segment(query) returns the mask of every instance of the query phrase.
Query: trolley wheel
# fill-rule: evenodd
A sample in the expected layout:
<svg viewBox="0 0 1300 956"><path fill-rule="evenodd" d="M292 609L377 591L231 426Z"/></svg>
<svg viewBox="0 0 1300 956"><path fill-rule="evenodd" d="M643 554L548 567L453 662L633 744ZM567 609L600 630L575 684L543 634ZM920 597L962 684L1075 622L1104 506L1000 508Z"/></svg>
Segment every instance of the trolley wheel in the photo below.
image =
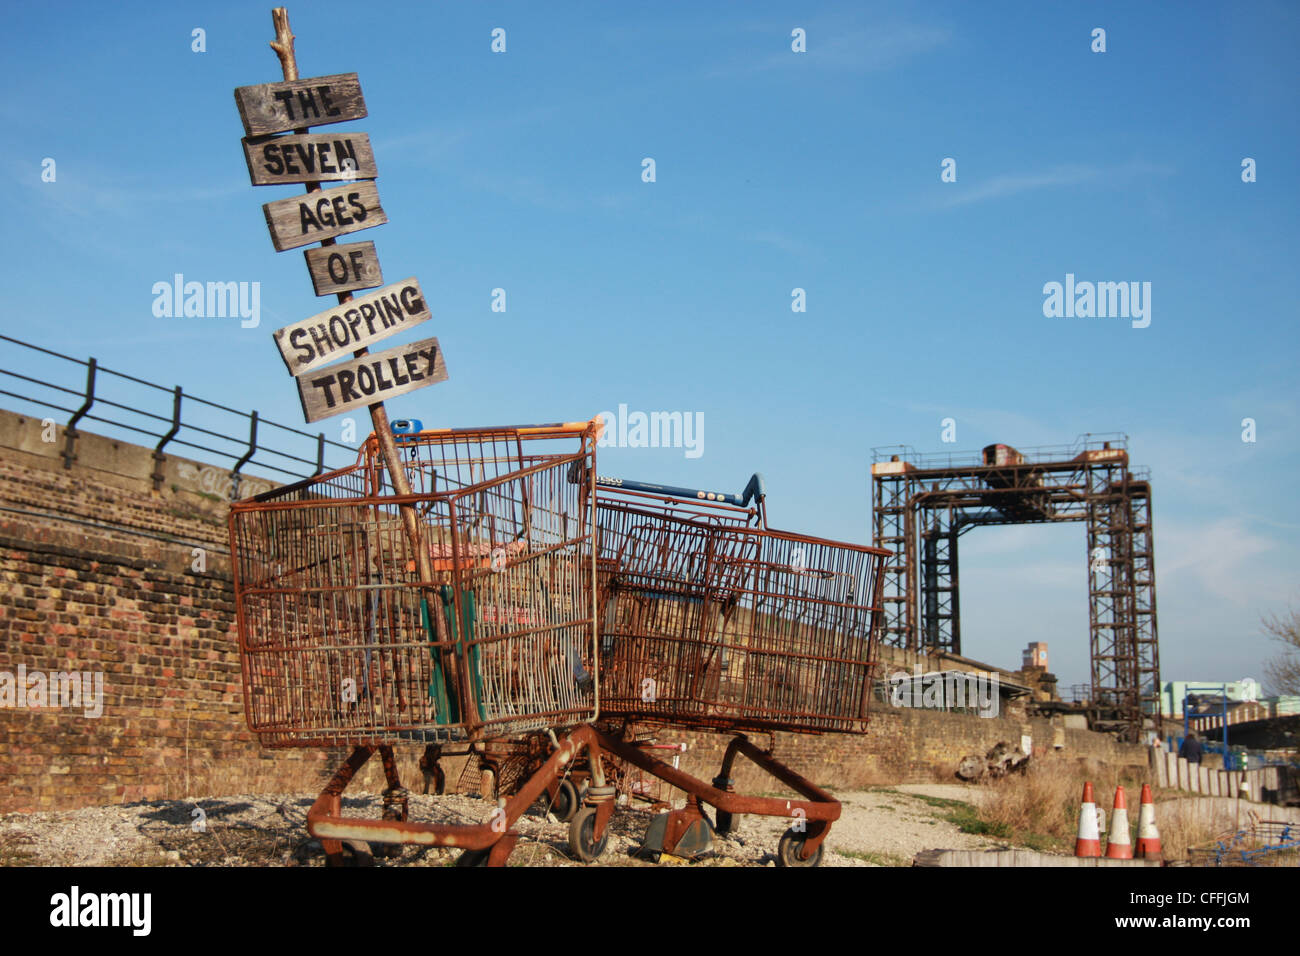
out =
<svg viewBox="0 0 1300 956"><path fill-rule="evenodd" d="M354 840L342 841L343 867L369 867L374 865L374 857L369 844L364 841Z"/></svg>
<svg viewBox="0 0 1300 956"><path fill-rule="evenodd" d="M823 856L824 844L819 845L814 853L807 859L800 859L799 855L807 839L807 835L803 833L798 833L792 828L785 832L779 842L776 863L778 867L815 867L819 866Z"/></svg>
<svg viewBox="0 0 1300 956"><path fill-rule="evenodd" d="M720 835L725 835L731 832L733 825L733 815L728 811L716 809L714 831Z"/></svg>
<svg viewBox="0 0 1300 956"><path fill-rule="evenodd" d="M598 843L594 839L594 833L597 808L593 806L585 806L580 809L571 821L569 844L572 851L579 860L586 863L594 862L606 849L609 836L608 827Z"/></svg>
<svg viewBox="0 0 1300 956"><path fill-rule="evenodd" d="M560 782L552 810L557 819L562 822L570 822L577 813L581 805L580 797L577 789L571 780L565 779Z"/></svg>

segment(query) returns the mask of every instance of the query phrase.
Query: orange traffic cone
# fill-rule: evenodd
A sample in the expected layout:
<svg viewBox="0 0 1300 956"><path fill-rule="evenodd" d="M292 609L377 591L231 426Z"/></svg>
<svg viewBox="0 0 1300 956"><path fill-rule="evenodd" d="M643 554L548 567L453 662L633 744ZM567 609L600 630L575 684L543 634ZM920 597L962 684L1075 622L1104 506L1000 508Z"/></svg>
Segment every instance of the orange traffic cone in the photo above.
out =
<svg viewBox="0 0 1300 956"><path fill-rule="evenodd" d="M1085 782L1079 820L1075 854L1076 857L1099 857L1101 853L1097 811L1091 782Z"/></svg>
<svg viewBox="0 0 1300 956"><path fill-rule="evenodd" d="M1150 786L1144 783L1141 794L1141 802L1138 826L1138 836L1135 854L1137 858L1161 859L1162 853L1159 833L1155 822L1154 807Z"/></svg>
<svg viewBox="0 0 1300 956"><path fill-rule="evenodd" d="M1110 829L1107 846L1106 857L1112 859L1133 859L1133 849L1131 843L1124 790L1122 786L1118 786L1116 791Z"/></svg>

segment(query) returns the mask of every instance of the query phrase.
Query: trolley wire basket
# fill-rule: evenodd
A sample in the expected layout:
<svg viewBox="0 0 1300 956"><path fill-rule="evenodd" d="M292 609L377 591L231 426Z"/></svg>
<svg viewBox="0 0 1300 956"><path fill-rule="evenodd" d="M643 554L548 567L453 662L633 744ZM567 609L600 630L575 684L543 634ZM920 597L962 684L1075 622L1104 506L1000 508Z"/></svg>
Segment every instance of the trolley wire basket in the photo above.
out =
<svg viewBox="0 0 1300 956"><path fill-rule="evenodd" d="M308 829L334 864L371 842L458 846L460 865L503 865L521 836L511 828L539 797L570 822L570 850L588 863L602 854L617 795L635 777L647 792L650 778L686 794L686 805L651 820L641 852L697 856L742 813L792 818L777 847L782 866L815 866L840 807L834 797L746 739L743 731L862 732L866 727L879 617L881 550L768 529L758 477L739 496L597 479L593 467L600 422L579 424L395 433L399 462L385 462L372 435L354 465L232 505L230 528L248 726L270 746L352 747L308 813ZM425 785L445 783L440 756L466 753L502 799L490 822L431 823L412 821L393 751L402 740L423 743ZM711 785L654 756L633 729L637 723L733 733ZM341 794L375 753L387 780L381 821L344 816ZM742 756L795 792L795 799L736 794L731 767ZM401 468L412 491L398 495L387 478ZM705 805L716 807L716 825L702 813Z"/></svg>
<svg viewBox="0 0 1300 956"><path fill-rule="evenodd" d="M247 723L266 746L364 746L407 740L429 744L570 726L594 719L597 706L592 525L594 483L568 480L574 467L591 474L599 424L593 423L428 431L402 437L397 447L412 490L408 496L394 493L374 435L362 447L357 464L232 505L230 529Z"/></svg>
<svg viewBox="0 0 1300 956"><path fill-rule="evenodd" d="M657 722L692 729L727 731L865 732L875 665L883 550L758 527L763 510L747 509L739 502L710 502L627 490L623 487L600 487L598 514L598 567L602 715Z"/></svg>

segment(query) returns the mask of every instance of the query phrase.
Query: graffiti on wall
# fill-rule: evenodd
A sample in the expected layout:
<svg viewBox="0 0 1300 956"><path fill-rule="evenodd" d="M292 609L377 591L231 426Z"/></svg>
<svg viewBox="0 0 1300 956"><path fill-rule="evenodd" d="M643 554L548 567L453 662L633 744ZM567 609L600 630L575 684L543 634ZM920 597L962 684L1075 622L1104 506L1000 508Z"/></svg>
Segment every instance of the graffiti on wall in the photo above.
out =
<svg viewBox="0 0 1300 956"><path fill-rule="evenodd" d="M189 462L177 462L177 471L181 484L190 490L217 496L225 500L234 500L234 477L232 472L213 466L198 466ZM265 479L245 475L240 478L237 497L244 498L270 491L275 485Z"/></svg>

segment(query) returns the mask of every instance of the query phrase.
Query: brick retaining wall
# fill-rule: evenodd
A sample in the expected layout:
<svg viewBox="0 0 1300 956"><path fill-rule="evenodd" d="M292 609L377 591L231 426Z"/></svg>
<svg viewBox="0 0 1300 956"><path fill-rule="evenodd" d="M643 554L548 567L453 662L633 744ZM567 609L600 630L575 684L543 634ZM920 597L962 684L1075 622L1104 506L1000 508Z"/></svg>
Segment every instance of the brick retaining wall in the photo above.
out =
<svg viewBox="0 0 1300 956"><path fill-rule="evenodd" d="M209 465L168 456L162 488L154 491L152 450L83 433L72 469L63 468L63 433L54 444L42 442L40 421L0 410L0 671L103 672L105 709L97 719L75 709L0 708L0 812L231 793L317 789L342 755L310 750L265 751L245 728L226 527L225 473ZM1115 744L1110 738L1009 714L991 719L879 706L868 736L777 734L775 754L815 782L843 789L868 783L950 779L960 757L1029 735L1036 751L1062 744L1067 752L1112 761L1143 764L1146 751ZM688 742L683 768L709 779L715 774L727 737L666 731L661 739ZM778 785L742 760L737 779L744 788L771 791ZM401 754L405 781L416 787L415 751ZM909 668L917 656L888 650L889 667ZM357 785L378 788L378 767L369 767ZM448 761L448 783L455 784L460 766ZM271 486L263 481L243 487L245 494ZM196 567L194 548L203 548L203 569Z"/></svg>

